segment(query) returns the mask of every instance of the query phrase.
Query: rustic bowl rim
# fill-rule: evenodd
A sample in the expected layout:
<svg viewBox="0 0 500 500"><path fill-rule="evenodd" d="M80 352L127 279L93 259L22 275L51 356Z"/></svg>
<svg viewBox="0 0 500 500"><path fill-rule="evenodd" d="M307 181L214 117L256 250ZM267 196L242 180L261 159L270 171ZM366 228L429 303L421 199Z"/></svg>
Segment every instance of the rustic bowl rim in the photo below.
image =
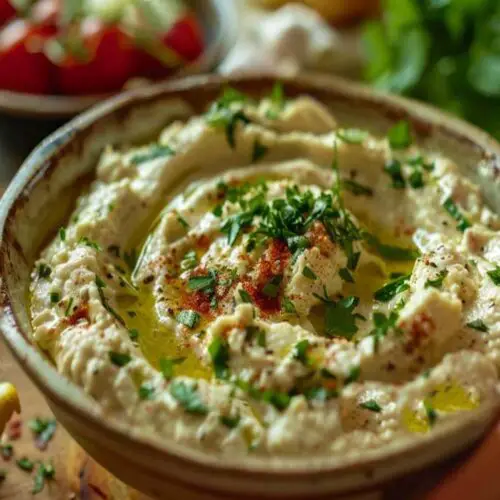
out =
<svg viewBox="0 0 500 500"><path fill-rule="evenodd" d="M10 243L6 234L7 223L15 214L16 206L29 189L45 174L44 170L60 149L101 119L125 109L133 108L145 102L192 89L221 89L227 85L264 83L269 86L278 79L285 85L298 85L303 88L338 96L366 109L374 109L393 120L407 118L420 134L429 134L437 129L456 140L464 141L477 150L498 169L500 154L500 145L486 133L475 127L424 104L404 98L375 93L365 86L336 77L313 74L305 74L293 77L272 73L246 74L231 76L203 75L193 76L167 82L118 95L100 104L75 118L46 138L27 158L9 186L0 203L0 329L10 349L37 386L42 390L47 398L71 413L85 417L88 427L100 433L106 432L108 439L129 443L142 452L168 457L196 469L215 474L231 474L237 477L253 477L258 481L270 476L285 476L293 480L338 476L350 472L366 472L381 466L391 466L397 470L400 462L405 458L422 466L436 461L436 457L419 462L419 456L427 456L430 446L446 445L452 450L448 455L456 452L480 437L491 423L498 409L496 405L487 406L459 420L451 420L428 436L416 441L399 441L381 449L368 451L361 457L354 457L351 462L336 463L332 456L316 460L273 460L251 457L238 461L233 458L217 457L164 439L161 443L120 422L103 420L98 406L75 385L64 379L33 345L28 341L14 312L14 304L6 284L5 273L6 246ZM462 446L450 446L450 440L459 432L472 437Z"/></svg>

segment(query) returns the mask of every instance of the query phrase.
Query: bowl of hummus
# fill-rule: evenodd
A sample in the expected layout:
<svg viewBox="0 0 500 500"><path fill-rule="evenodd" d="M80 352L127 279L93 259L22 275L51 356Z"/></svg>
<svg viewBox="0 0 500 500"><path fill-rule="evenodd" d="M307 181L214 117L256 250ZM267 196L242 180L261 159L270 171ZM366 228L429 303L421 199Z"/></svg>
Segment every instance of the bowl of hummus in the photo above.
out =
<svg viewBox="0 0 500 500"><path fill-rule="evenodd" d="M376 95L356 85L331 78L307 76L290 79L272 76L196 77L136 91L114 99L73 120L38 147L22 167L0 203L2 307L0 326L11 349L43 392L59 420L85 449L118 477L156 498L168 492L267 498L347 494L372 487L452 455L477 440L490 425L499 407L498 372L500 360L500 203L499 145L479 130L412 101Z"/></svg>

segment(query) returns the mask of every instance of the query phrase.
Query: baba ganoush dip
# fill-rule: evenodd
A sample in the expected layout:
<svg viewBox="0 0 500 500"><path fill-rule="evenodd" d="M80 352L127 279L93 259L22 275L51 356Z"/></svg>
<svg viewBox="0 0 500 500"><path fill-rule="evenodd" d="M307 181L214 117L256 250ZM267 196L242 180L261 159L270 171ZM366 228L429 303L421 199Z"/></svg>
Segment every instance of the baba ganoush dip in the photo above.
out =
<svg viewBox="0 0 500 500"><path fill-rule="evenodd" d="M496 404L500 346L500 219L484 205L478 186L463 176L455 163L436 152L423 152L414 144L409 124L403 121L378 138L363 130L341 128L325 106L308 96L286 99L279 84L269 97L256 101L230 88L200 116L195 116L186 102L172 102L186 118L169 124L154 141L143 145L107 146L98 162L93 182L83 190L67 223L42 252L32 274L30 306L34 340L51 357L60 372L96 400L105 417L115 417L159 439L172 439L187 446L236 457L250 453L266 457L347 455L385 446L397 439L418 439L452 419L459 419L486 404Z"/></svg>

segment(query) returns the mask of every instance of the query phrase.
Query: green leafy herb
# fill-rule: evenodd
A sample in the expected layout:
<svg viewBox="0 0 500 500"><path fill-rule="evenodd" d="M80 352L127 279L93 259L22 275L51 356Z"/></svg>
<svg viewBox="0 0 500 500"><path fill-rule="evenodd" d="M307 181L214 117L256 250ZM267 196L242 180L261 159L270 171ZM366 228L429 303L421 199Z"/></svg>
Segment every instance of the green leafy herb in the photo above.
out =
<svg viewBox="0 0 500 500"><path fill-rule="evenodd" d="M287 296L283 297L282 305L283 309L286 313L292 314L296 314L296 312L297 312L294 304Z"/></svg>
<svg viewBox="0 0 500 500"><path fill-rule="evenodd" d="M219 418L220 422L227 427L231 429L237 428L241 420L241 416L239 415L235 417L231 417L223 415L222 414Z"/></svg>
<svg viewBox="0 0 500 500"><path fill-rule="evenodd" d="M338 397L338 391L334 389L328 389L324 387L320 386L318 387L314 387L308 388L304 393L304 395L308 401L319 401L324 402L330 399Z"/></svg>
<svg viewBox="0 0 500 500"><path fill-rule="evenodd" d="M271 298L275 298L279 295L280 287L283 277L282 275L276 275L271 278L264 286L262 289L262 293L266 296Z"/></svg>
<svg viewBox="0 0 500 500"><path fill-rule="evenodd" d="M44 487L46 481L55 478L55 469L53 464L45 464L40 462L38 466L37 471L35 475L34 480L32 491L32 494L35 495L43 491Z"/></svg>
<svg viewBox="0 0 500 500"><path fill-rule="evenodd" d="M459 231L463 232L472 225L470 223L468 220L462 213L458 207L453 200L449 197L444 201L443 206L450 216L458 222L456 227Z"/></svg>
<svg viewBox="0 0 500 500"><path fill-rule="evenodd" d="M266 336L266 332L262 330L259 330L257 334L256 340L259 347L266 348L267 342Z"/></svg>
<svg viewBox="0 0 500 500"><path fill-rule="evenodd" d="M269 148L261 143L258 139L255 139L253 146L252 157L252 163L255 163L259 161L267 152Z"/></svg>
<svg viewBox="0 0 500 500"><path fill-rule="evenodd" d="M374 293L375 300L382 302L387 302L393 299L397 295L409 289L409 280L412 275L403 275L388 283Z"/></svg>
<svg viewBox="0 0 500 500"><path fill-rule="evenodd" d="M105 309L123 325L126 323L121 316L110 306L106 297L104 293L103 289L106 288L106 284L100 277L96 275L95 281L98 291L99 296L102 304Z"/></svg>
<svg viewBox="0 0 500 500"><path fill-rule="evenodd" d="M16 463L19 468L25 471L30 472L33 470L34 466L34 462L26 457L22 458L17 460Z"/></svg>
<svg viewBox="0 0 500 500"><path fill-rule="evenodd" d="M74 301L73 297L70 297L69 302L68 300L67 306L65 310L65 316L68 317L71 313L72 306Z"/></svg>
<svg viewBox="0 0 500 500"><path fill-rule="evenodd" d="M411 248L398 247L381 243L377 237L367 232L363 232L363 237L370 247L371 247L384 259L396 261L412 261L418 258L419 254L418 250Z"/></svg>
<svg viewBox="0 0 500 500"><path fill-rule="evenodd" d="M192 329L196 327L201 319L199 314L195 311L191 310L183 310L178 313L176 318L178 322Z"/></svg>
<svg viewBox="0 0 500 500"><path fill-rule="evenodd" d="M438 416L435 410L429 401L424 401L424 406L425 410L428 420L430 426L432 427L435 423L437 419Z"/></svg>
<svg viewBox="0 0 500 500"><path fill-rule="evenodd" d="M59 236L62 242L63 240L63 243L66 239L66 229L63 227L62 226L59 230Z"/></svg>
<svg viewBox="0 0 500 500"><path fill-rule="evenodd" d="M8 460L13 457L14 451L13 446L10 444L3 444L5 445L0 445L0 454L4 460Z"/></svg>
<svg viewBox="0 0 500 500"><path fill-rule="evenodd" d="M172 156L176 153L171 147L165 145L161 145L157 144L150 147L148 151L140 153L138 153L131 157L131 162L137 165L154 160L160 158L164 158Z"/></svg>
<svg viewBox="0 0 500 500"><path fill-rule="evenodd" d="M215 206L212 211L213 215L214 215L217 217L221 217L223 212L223 205L221 204L219 204Z"/></svg>
<svg viewBox="0 0 500 500"><path fill-rule="evenodd" d="M377 413L382 411L382 407L373 399L371 399L359 404L360 407L369 410L373 412L377 412Z"/></svg>
<svg viewBox="0 0 500 500"><path fill-rule="evenodd" d="M55 291L50 293L50 301L52 304L56 304L61 300L60 293Z"/></svg>
<svg viewBox="0 0 500 500"><path fill-rule="evenodd" d="M44 450L53 437L56 431L57 423L55 419L46 419L36 418L29 421L28 424L29 428L32 430L36 437L35 443L38 449Z"/></svg>
<svg viewBox="0 0 500 500"><path fill-rule="evenodd" d="M192 291L200 290L206 292L213 292L216 285L216 274L214 271L210 271L207 275L203 275L193 276L188 279L188 289Z"/></svg>
<svg viewBox="0 0 500 500"><path fill-rule="evenodd" d="M495 269L488 271L487 272L488 277L489 276L491 280L496 286L500 286L500 267L497 266Z"/></svg>
<svg viewBox="0 0 500 500"><path fill-rule="evenodd" d="M390 160L384 167L384 171L391 177L392 181L392 187L397 189L401 189L405 188L406 184L405 180L403 176L402 167L401 163L397 160Z"/></svg>
<svg viewBox="0 0 500 500"><path fill-rule="evenodd" d="M304 339L295 344L294 349L294 358L296 359L306 366L309 365L309 360L307 356L307 352L310 346L310 344L308 340Z"/></svg>
<svg viewBox="0 0 500 500"><path fill-rule="evenodd" d="M352 366L350 370L348 375L344 381L344 385L348 385L358 380L361 373L361 370L359 366Z"/></svg>
<svg viewBox="0 0 500 500"><path fill-rule="evenodd" d="M466 326L475 330L483 332L488 332L489 330L488 326L480 319L475 320L467 323Z"/></svg>
<svg viewBox="0 0 500 500"><path fill-rule="evenodd" d="M174 375L174 370L175 366L183 363L186 359L186 357L180 357L176 358L161 358L159 361L160 370L166 380L170 380Z"/></svg>
<svg viewBox="0 0 500 500"><path fill-rule="evenodd" d="M285 100L285 96L283 86L280 82L276 82L273 87L271 92L270 99L270 106L266 113L266 117L273 120L278 118L280 112L284 109L286 101Z"/></svg>
<svg viewBox="0 0 500 500"><path fill-rule="evenodd" d="M196 386L180 380L175 380L170 385L169 390L171 394L182 406L188 413L200 415L205 415L208 413L208 409L201 399L197 390Z"/></svg>
<svg viewBox="0 0 500 500"><path fill-rule="evenodd" d="M448 274L448 272L445 268L444 270L440 271L436 277L435 279L427 279L425 283L425 288L432 287L437 289L441 289L444 280Z"/></svg>
<svg viewBox="0 0 500 500"><path fill-rule="evenodd" d="M179 214L177 214L177 220L185 229L189 229L190 226L188 222Z"/></svg>
<svg viewBox="0 0 500 500"><path fill-rule="evenodd" d="M328 298L325 290L325 297L314 295L325 304L325 334L328 336L341 336L350 340L354 334L358 331L356 320L360 317L353 312L359 303L359 298L352 296L346 297L336 302Z"/></svg>
<svg viewBox="0 0 500 500"><path fill-rule="evenodd" d="M311 280L315 280L317 279L317 275L307 266L304 266L302 273L302 275Z"/></svg>
<svg viewBox="0 0 500 500"><path fill-rule="evenodd" d="M216 377L220 379L227 379L229 375L229 368L228 364L229 360L229 347L226 341L221 337L217 335L212 341L208 347L208 350L211 357L214 370Z"/></svg>
<svg viewBox="0 0 500 500"><path fill-rule="evenodd" d="M252 298L249 293L245 290L244 289L240 289L239 292L240 297L243 302L246 303L253 303Z"/></svg>
<svg viewBox="0 0 500 500"><path fill-rule="evenodd" d="M117 351L109 351L108 353L110 361L115 365L121 367L122 367L128 364L132 359L132 358L129 354L116 352Z"/></svg>
<svg viewBox="0 0 500 500"><path fill-rule="evenodd" d="M184 271L194 269L197 265L197 256L195 250L191 250L187 252L186 253L181 262L181 270Z"/></svg>
<svg viewBox="0 0 500 500"><path fill-rule="evenodd" d="M41 279L48 279L50 276L52 271L51 267L44 263L40 263L38 267L38 277Z"/></svg>
<svg viewBox="0 0 500 500"><path fill-rule="evenodd" d="M138 341L137 340L139 337L139 333L138 329L134 328L132 328L128 330L129 338L134 341Z"/></svg>
<svg viewBox="0 0 500 500"><path fill-rule="evenodd" d="M346 282L353 283L354 283L354 279L352 275L349 270L345 267L339 270L339 274L342 280Z"/></svg>
<svg viewBox="0 0 500 500"><path fill-rule="evenodd" d="M144 384L139 387L138 395L139 393L139 398L142 400L153 400L155 396L155 391L153 387L148 384Z"/></svg>
<svg viewBox="0 0 500 500"><path fill-rule="evenodd" d="M341 181L344 188L349 191L353 194L357 196L364 195L369 196L373 196L374 192L372 188L366 186L361 184L356 181L348 179Z"/></svg>
<svg viewBox="0 0 500 500"><path fill-rule="evenodd" d="M353 144L361 144L367 139L369 134L366 130L356 129L355 127L350 129L342 129L337 132L337 137L341 140L346 143Z"/></svg>
<svg viewBox="0 0 500 500"><path fill-rule="evenodd" d="M102 250L101 249L100 245L96 242L95 241L91 241L88 237L84 236L80 238L79 243L89 247L93 248L98 251Z"/></svg>
<svg viewBox="0 0 500 500"><path fill-rule="evenodd" d="M389 143L392 149L404 149L409 147L412 143L412 139L409 122L405 120L402 120L392 127L388 132L388 137Z"/></svg>
<svg viewBox="0 0 500 500"><path fill-rule="evenodd" d="M249 124L250 120L241 109L236 110L224 105L220 101L214 103L209 111L205 116L207 123L212 126L218 128L224 128L225 130L227 142L232 149L236 148L235 135L236 127L238 122L244 125Z"/></svg>

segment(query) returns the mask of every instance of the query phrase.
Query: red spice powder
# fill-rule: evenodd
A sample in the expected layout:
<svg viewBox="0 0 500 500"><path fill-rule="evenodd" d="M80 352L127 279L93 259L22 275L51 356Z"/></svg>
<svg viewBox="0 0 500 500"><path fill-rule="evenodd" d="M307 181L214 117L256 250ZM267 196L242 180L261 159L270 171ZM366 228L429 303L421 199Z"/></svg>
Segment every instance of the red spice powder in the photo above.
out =
<svg viewBox="0 0 500 500"><path fill-rule="evenodd" d="M87 304L79 306L67 319L67 321L70 325L74 325L83 319L89 321L89 311L88 306Z"/></svg>

